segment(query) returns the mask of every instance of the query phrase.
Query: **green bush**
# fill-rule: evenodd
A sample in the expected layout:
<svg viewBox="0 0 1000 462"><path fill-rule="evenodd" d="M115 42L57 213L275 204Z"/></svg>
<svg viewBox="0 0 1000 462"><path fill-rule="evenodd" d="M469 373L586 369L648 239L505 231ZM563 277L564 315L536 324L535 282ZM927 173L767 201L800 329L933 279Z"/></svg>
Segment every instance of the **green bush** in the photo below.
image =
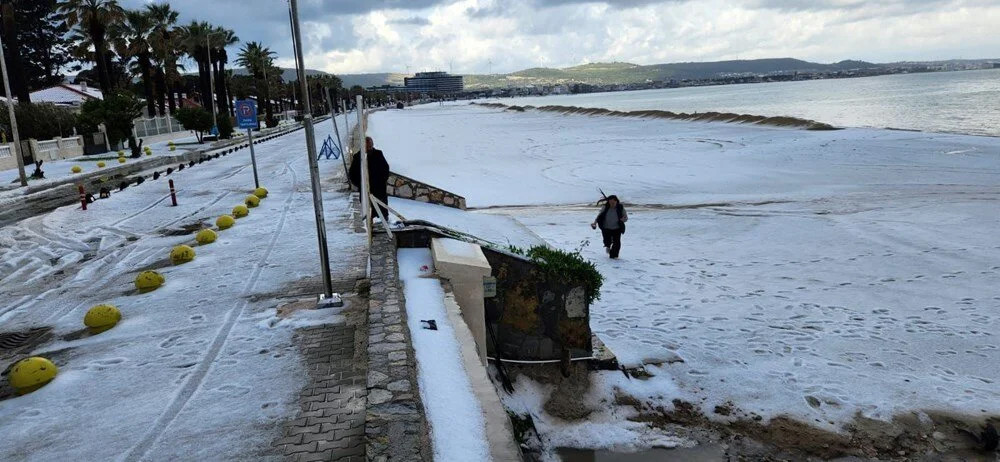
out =
<svg viewBox="0 0 1000 462"><path fill-rule="evenodd" d="M34 104L15 104L15 115L17 120L19 135L22 140L31 139L46 140L61 136L65 137L73 135L73 129L76 124L77 117L71 109L57 106L47 103L36 103ZM0 124L8 142L12 141L12 134L10 130L9 112L5 102L0 102Z"/></svg>
<svg viewBox="0 0 1000 462"><path fill-rule="evenodd" d="M593 262L583 259L579 252L572 253L543 246L534 246L526 251L513 245L507 248L513 253L525 256L533 261L540 269L545 276L553 280L568 284L579 284L583 286L588 306L600 298L600 292L603 282L603 277L596 268Z"/></svg>
<svg viewBox="0 0 1000 462"><path fill-rule="evenodd" d="M91 133L97 130L98 125L104 123L109 141L113 147L126 139L132 140L131 145L137 146L133 139L133 128L134 120L142 115L143 103L131 93L124 91L119 91L105 96L104 100L90 100L83 103L78 120L78 126L82 133Z"/></svg>
<svg viewBox="0 0 1000 462"><path fill-rule="evenodd" d="M203 108L197 107L194 108L183 108L178 110L174 115L178 122L187 130L195 131L199 143L203 143L204 134L212 129L212 114Z"/></svg>
<svg viewBox="0 0 1000 462"><path fill-rule="evenodd" d="M217 121L220 139L230 139L234 131L233 123L228 114L224 113L217 114Z"/></svg>

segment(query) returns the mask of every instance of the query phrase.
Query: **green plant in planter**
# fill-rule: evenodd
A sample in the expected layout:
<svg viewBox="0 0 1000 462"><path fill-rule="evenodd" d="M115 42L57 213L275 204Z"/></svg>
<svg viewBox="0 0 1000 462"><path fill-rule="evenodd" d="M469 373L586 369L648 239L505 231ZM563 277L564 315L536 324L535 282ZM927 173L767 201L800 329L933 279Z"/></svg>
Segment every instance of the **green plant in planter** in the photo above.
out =
<svg viewBox="0 0 1000 462"><path fill-rule="evenodd" d="M534 246L526 251L510 246L511 252L524 255L533 261L545 276L566 284L578 284L583 286L585 294L586 302L589 305L600 298L600 289L603 283L603 277L592 262L583 259L579 252L572 253L543 246Z"/></svg>

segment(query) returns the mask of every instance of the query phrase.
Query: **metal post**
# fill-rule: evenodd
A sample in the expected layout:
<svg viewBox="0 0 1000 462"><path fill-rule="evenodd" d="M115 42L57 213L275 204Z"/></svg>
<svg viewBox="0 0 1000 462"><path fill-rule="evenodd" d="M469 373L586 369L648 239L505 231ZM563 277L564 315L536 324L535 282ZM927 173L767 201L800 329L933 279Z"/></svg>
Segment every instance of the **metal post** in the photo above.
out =
<svg viewBox="0 0 1000 462"><path fill-rule="evenodd" d="M251 157L253 170L255 184L255 188L260 188L257 169L257 166L255 158L255 151L253 146L252 129L247 129L247 135L248 137Z"/></svg>
<svg viewBox="0 0 1000 462"><path fill-rule="evenodd" d="M210 76L210 93L209 98L211 102L212 106L213 127L216 132L216 140L220 140L217 121L215 98L214 73L212 67L210 37L215 34L210 33L206 35L206 45L208 56L208 69Z"/></svg>
<svg viewBox="0 0 1000 462"><path fill-rule="evenodd" d="M345 121L345 133L348 137L349 139L350 135L350 132L348 118L348 113L344 102L342 99L338 102L340 103L341 111L344 114L345 118L344 123Z"/></svg>
<svg viewBox="0 0 1000 462"><path fill-rule="evenodd" d="M21 153L20 141L15 112L14 105L14 98L11 92L2 41L2 37L0 37L0 70L2 70L4 89L7 96L7 104L14 145L12 149L12 153L16 159L21 186L27 186L28 184L24 168L24 162Z"/></svg>
<svg viewBox="0 0 1000 462"><path fill-rule="evenodd" d="M336 107L331 95L329 86L326 89L326 96L329 104L331 115L331 119L337 139L338 147L341 151L342 165L343 163L345 177L348 182L350 181L348 177L348 169L346 161L346 157L347 153L344 151L341 137L338 126L336 122Z"/></svg>
<svg viewBox="0 0 1000 462"><path fill-rule="evenodd" d="M173 206L177 206L178 205L175 191L174 182L171 178L168 182L171 200L172 200L172 204Z"/></svg>
<svg viewBox="0 0 1000 462"><path fill-rule="evenodd" d="M315 136L311 111L311 106L306 86L306 76L303 61L303 55L298 25L297 0L289 0L289 4L292 21L292 29L294 41L294 48L297 64L297 73L300 85L303 90L303 102L304 108L303 123L305 133L312 189L322 273L325 287L325 295L327 299L333 298L333 291L329 263L329 256L323 206L321 185L319 177Z"/></svg>
<svg viewBox="0 0 1000 462"><path fill-rule="evenodd" d="M357 120L358 120L357 126L358 138L360 148L361 176L361 186L362 210L365 226L367 230L368 244L370 249L372 241L372 225L371 206L369 198L370 190L365 127L363 121L363 110L364 104L362 95L357 95L356 98Z"/></svg>

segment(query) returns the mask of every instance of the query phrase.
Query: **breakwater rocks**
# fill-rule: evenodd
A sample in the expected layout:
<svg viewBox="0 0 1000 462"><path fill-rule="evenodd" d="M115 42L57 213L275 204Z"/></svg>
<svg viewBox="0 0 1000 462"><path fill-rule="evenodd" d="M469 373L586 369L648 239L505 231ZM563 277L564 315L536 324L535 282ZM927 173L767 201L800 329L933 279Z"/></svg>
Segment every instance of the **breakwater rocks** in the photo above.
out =
<svg viewBox="0 0 1000 462"><path fill-rule="evenodd" d="M667 119L691 121L705 121L735 123L749 123L780 127L799 128L809 130L837 130L838 128L828 124L794 117L780 116L769 117L745 114L712 112L694 113L676 113L671 111L655 110L618 111L607 109L552 105L538 107L509 105L498 103L473 103L481 107L496 108L518 112L533 110L565 114L597 116L611 116Z"/></svg>

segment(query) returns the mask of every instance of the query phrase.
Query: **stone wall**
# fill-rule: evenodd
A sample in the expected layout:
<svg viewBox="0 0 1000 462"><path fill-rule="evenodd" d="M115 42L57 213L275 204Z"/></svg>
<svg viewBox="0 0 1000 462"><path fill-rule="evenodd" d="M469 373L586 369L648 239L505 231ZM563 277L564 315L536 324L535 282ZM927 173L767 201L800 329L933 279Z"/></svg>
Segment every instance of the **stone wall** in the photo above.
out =
<svg viewBox="0 0 1000 462"><path fill-rule="evenodd" d="M490 350L490 355L495 355L498 346L503 359L534 360L548 360L563 359L567 352L571 358L590 357L593 351L591 339L592 335L589 322L589 307L586 302L584 288L578 285L571 285L552 280L539 272L535 264L523 258L483 247L483 251L492 268L492 276L497 279L497 295L486 299L487 323L496 332L497 342Z"/></svg>
<svg viewBox="0 0 1000 462"><path fill-rule="evenodd" d="M432 453L424 409L420 397L416 376L416 362L407 322L405 303L399 283L395 241L386 234L380 233L374 235L371 251L371 266L368 320L368 371L367 382L368 402L366 420L366 456L369 461L411 461L432 460Z"/></svg>
<svg viewBox="0 0 1000 462"><path fill-rule="evenodd" d="M387 190L389 196L425 202L466 210L466 202L464 197L458 195L399 174L395 173L391 173L388 181Z"/></svg>
<svg viewBox="0 0 1000 462"><path fill-rule="evenodd" d="M592 334L589 321L589 311L583 287L569 285L552 280L539 273L537 266L529 260L487 247L481 248L491 267L491 275L497 279L497 293L495 297L485 299L487 325L494 328L502 357L506 359L535 360L547 360L562 359L564 347L572 358L593 356ZM428 226L394 232L401 247L429 247L432 237L462 238ZM489 356L495 357L495 348L491 339L487 343Z"/></svg>

